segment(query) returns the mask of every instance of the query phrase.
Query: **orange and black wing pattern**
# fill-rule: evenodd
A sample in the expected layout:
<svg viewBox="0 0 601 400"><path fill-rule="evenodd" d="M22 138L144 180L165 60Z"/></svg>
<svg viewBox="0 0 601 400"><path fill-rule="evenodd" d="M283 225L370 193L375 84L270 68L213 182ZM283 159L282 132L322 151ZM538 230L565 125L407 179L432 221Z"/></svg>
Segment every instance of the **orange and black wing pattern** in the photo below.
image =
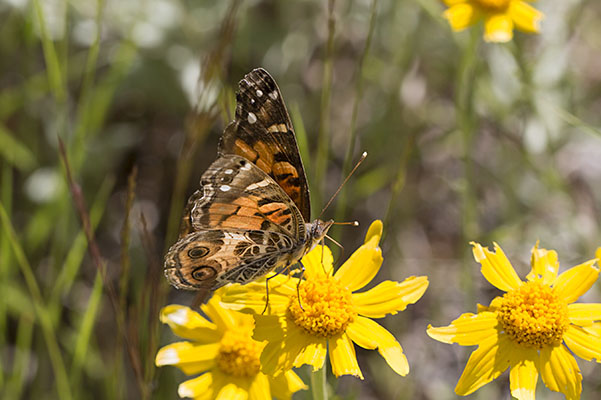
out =
<svg viewBox="0 0 601 400"><path fill-rule="evenodd" d="M269 73L261 67L250 72L239 83L239 89L236 95L237 103L235 120L227 126L219 144L219 151L220 155L233 154L241 156L249 160L270 176L286 193L299 209L305 221L310 221L310 201L308 185L292 125L278 86Z"/></svg>

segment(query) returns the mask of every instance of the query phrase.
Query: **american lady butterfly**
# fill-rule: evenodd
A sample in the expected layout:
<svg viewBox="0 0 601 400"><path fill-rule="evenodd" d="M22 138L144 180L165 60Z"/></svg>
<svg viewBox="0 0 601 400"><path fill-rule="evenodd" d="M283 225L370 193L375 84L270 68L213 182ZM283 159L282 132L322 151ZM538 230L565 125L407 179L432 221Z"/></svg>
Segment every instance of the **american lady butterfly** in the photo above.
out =
<svg viewBox="0 0 601 400"><path fill-rule="evenodd" d="M310 223L310 202L308 185L292 125L278 86L268 72L260 68L252 71L239 82L235 120L226 127L218 146L218 157L201 177L200 188L189 199L185 209L179 239L170 248L165 258L165 276L175 288L193 290L214 290L228 283L246 284L278 268L286 268L296 263L325 236L333 221L324 222L318 219Z"/></svg>

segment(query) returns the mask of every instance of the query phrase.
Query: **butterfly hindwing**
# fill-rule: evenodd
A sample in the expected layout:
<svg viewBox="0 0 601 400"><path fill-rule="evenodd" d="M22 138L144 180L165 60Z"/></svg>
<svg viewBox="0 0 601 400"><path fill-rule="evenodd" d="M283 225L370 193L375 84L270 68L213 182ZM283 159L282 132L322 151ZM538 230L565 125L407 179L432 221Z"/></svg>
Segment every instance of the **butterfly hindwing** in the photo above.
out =
<svg viewBox="0 0 601 400"><path fill-rule="evenodd" d="M287 235L297 240L305 235L305 225L299 211L287 195L278 184L259 168L244 158L236 155L226 155L217 159L207 170L201 178L201 190L202 196L194 195L194 203L189 212L191 230L197 231L205 229L240 229L274 231Z"/></svg>
<svg viewBox="0 0 601 400"><path fill-rule="evenodd" d="M171 284L179 289L198 290L205 289L214 290L230 282L245 284L286 263L280 255L291 251L294 247L294 242L289 236L281 233L258 230L226 229L196 231L186 235L176 242L169 250L165 258L165 274Z"/></svg>
<svg viewBox="0 0 601 400"><path fill-rule="evenodd" d="M305 221L310 221L310 201L308 185L292 125L282 97L276 82L264 69L259 68L250 72L240 81L236 99L237 103L235 120L226 127L219 145L219 154L235 154L244 157L252 162L274 179L292 200L300 211Z"/></svg>

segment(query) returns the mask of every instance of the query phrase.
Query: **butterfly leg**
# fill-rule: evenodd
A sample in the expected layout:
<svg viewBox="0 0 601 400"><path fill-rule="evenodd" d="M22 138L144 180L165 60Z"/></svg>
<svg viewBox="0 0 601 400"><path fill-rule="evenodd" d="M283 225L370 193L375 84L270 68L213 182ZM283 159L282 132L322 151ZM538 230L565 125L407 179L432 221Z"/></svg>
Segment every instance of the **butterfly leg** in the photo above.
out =
<svg viewBox="0 0 601 400"><path fill-rule="evenodd" d="M298 263L300 264L301 268L301 272L298 280L297 287L297 297L300 309L303 311L305 311L304 310L301 303L300 288L300 284L303 277L304 276L305 268L301 261L299 259Z"/></svg>
<svg viewBox="0 0 601 400"><path fill-rule="evenodd" d="M266 311L268 307L269 301L269 280L279 275L284 271L288 271L290 267L290 265L288 264L278 272L271 276L266 278L266 300L265 307L262 312L262 316Z"/></svg>

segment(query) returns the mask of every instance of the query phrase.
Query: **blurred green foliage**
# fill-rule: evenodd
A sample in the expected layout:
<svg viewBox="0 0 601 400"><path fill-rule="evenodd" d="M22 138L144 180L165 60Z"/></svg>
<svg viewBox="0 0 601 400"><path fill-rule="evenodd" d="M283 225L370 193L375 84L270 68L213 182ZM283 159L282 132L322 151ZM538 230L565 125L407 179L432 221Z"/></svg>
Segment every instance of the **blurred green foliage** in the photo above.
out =
<svg viewBox="0 0 601 400"><path fill-rule="evenodd" d="M172 301L190 305L192 295L171 290L162 278L162 252L174 240L185 200L198 186L200 175L216 156L216 142L232 115L237 81L254 67L263 66L277 79L291 112L311 186L315 216L364 150L370 155L325 216L358 220L363 227L338 229L334 234L349 254L359 244L370 221L385 219L384 266L377 281L427 274L432 286L417 305L383 322L405 348L412 372L406 378L397 377L376 354L357 351L366 380L346 377L328 382L340 398L454 399L453 389L470 351L434 342L425 335L426 324L443 325L479 302L486 303L497 293L482 278L469 252L468 241L499 242L524 276L530 247L540 238L542 247L557 249L564 268L591 258L601 242L599 219L601 167L601 57L601 3L592 0L542 1L536 4L546 15L539 37L517 33L514 41L504 45L482 44L478 29L453 35L441 15L444 6L436 0L325 1L1 0L0 5L0 294L0 394L5 398L174 398L183 374L173 368L154 368L154 356L159 345L175 340L157 321L158 308ZM71 171L87 210L83 215L75 206L58 148L58 137L64 141ZM598 365L580 363L584 377L583 398L598 398L601 393ZM507 377L478 391L472 398L505 398L508 393ZM91 258L81 216L88 217L101 260ZM600 301L598 284L587 302Z"/></svg>

